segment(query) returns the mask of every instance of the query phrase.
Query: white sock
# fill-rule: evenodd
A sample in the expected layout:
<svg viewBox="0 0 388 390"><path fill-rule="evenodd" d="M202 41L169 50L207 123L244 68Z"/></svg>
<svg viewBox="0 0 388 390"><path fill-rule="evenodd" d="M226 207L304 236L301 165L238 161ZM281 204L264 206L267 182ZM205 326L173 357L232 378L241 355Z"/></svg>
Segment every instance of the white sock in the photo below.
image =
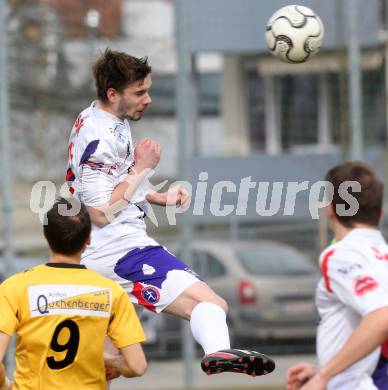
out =
<svg viewBox="0 0 388 390"><path fill-rule="evenodd" d="M219 306L215 304L207 302L200 302L193 310L191 314L190 324L193 337L202 347L206 355L212 353L225 349L230 349L230 342L228 328L226 322L226 315L223 309Z"/></svg>

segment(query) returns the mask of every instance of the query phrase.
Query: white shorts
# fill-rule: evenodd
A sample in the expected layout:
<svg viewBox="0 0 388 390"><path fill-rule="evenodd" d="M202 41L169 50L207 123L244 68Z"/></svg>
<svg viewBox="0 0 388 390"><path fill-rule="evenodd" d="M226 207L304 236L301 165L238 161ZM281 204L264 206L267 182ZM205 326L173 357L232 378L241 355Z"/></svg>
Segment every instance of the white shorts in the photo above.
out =
<svg viewBox="0 0 388 390"><path fill-rule="evenodd" d="M189 267L173 255L162 246L148 246L144 248L136 248L130 251L124 256L116 262L112 263L103 259L97 261L93 260L83 260L83 264L92 269L117 282L127 291L130 298L133 303L141 305L150 310L157 313L161 312L169 305L185 290L192 285L203 279Z"/></svg>

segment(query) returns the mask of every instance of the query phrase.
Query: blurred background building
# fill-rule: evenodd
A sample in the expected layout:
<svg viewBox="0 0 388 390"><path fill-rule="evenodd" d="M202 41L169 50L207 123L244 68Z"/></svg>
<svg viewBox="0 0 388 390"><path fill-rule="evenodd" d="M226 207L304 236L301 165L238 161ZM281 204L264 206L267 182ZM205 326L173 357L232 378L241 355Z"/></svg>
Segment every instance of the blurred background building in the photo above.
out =
<svg viewBox="0 0 388 390"><path fill-rule="evenodd" d="M91 73L91 65L101 51L108 47L138 56L148 56L153 67L152 107L143 120L133 125L133 132L136 139L145 135L153 137L163 145L163 157L157 172L160 178L174 179L177 175L177 123L175 117L175 91L176 57L173 2L166 0L116 0L108 2L101 0L78 1L66 0L12 0L7 28L9 47L9 71L13 160L16 237L31 237L37 233L37 219L29 210L29 190L33 182L46 179L62 183L67 154L66 145L69 132L76 115L94 99L94 86ZM304 65L292 66L280 62L267 53L263 36L265 23L274 10L284 5L285 1L261 2L246 0L244 8L231 1L188 1L188 32L190 47L194 54L197 75L199 111L199 133L196 137L196 155L200 157L273 156L311 156L334 153L345 158L349 156L349 123L348 118L346 45L347 41L346 10L343 2L310 0L299 2L313 8L322 18L326 28L325 44L320 55ZM363 49L362 58L363 117L365 126L365 148L384 150L387 138L384 35L385 19L384 1L360 2L360 38Z"/></svg>
<svg viewBox="0 0 388 390"><path fill-rule="evenodd" d="M152 107L142 121L134 125L133 133L136 139L146 135L158 140L163 146L163 159L158 170L160 177L174 178L177 174L176 152L177 128L175 117L175 88L176 54L174 36L173 3L169 1L116 0L109 3L105 1L39 0L10 1L10 13L8 22L10 101L11 110L10 115L13 156L12 163L14 178L14 217L16 233L16 246L24 240L26 244L36 239L40 242L40 232L37 225L38 219L29 212L29 200L31 185L38 180L52 180L62 184L64 177L64 170L67 153L66 147L69 133L75 118L81 110L87 107L95 97L94 86L91 71L91 64L106 47L127 52L137 56L148 56L153 69ZM202 154L224 154L220 116L220 82L222 66L222 55L204 55L200 66L201 122L203 145Z"/></svg>

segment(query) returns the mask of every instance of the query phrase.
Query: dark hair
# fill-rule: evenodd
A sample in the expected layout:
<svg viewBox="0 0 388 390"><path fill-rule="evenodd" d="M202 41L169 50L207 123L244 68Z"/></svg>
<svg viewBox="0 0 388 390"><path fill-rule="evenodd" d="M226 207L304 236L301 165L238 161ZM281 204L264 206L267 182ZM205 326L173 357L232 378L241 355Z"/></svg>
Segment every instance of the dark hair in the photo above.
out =
<svg viewBox="0 0 388 390"><path fill-rule="evenodd" d="M340 223L347 227L353 227L355 223L362 223L373 226L378 226L381 216L383 200L383 193L384 187L383 183L375 174L372 168L366 163L359 161L351 161L339 165L329 170L326 176L326 181L330 182L334 188L334 192L332 204L336 217ZM361 187L361 192L353 192L351 188L347 189L348 193L352 195L357 200L359 207L354 216L342 216L337 213L337 205L344 204L344 200L339 193L339 186L346 181L355 181L360 183Z"/></svg>
<svg viewBox="0 0 388 390"><path fill-rule="evenodd" d="M77 253L82 249L91 233L91 221L87 210L84 205L74 198L71 201L65 198L59 198L54 204L52 208L47 213L47 223L43 226L44 235L52 251L59 254L68 255L73 255ZM74 208L74 202L79 202L80 206L80 211L75 215L67 216L62 214L59 207L61 205L65 205L67 210Z"/></svg>
<svg viewBox="0 0 388 390"><path fill-rule="evenodd" d="M148 65L148 57L138 58L129 55L123 52L113 51L108 48L95 63L93 67L93 72L96 85L98 99L104 103L108 103L107 92L109 88L113 88L119 92L121 92L130 84L136 81L145 79L147 75L151 73L151 66Z"/></svg>

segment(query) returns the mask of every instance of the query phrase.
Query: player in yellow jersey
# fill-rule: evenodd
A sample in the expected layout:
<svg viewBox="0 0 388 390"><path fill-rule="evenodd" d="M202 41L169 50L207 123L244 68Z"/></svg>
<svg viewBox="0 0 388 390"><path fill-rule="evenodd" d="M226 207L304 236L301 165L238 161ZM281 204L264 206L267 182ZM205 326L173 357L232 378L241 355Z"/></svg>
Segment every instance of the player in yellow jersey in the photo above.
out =
<svg viewBox="0 0 388 390"><path fill-rule="evenodd" d="M110 337L116 347L121 350L122 358L115 363L121 374L128 377L139 376L145 372L146 362L140 343L145 340L144 334L135 311L124 290L117 284L80 264L81 253L90 242L91 225L88 213L83 205L76 216L63 216L72 207L69 201L63 198L58 200L47 214L47 222L44 226L44 233L51 250L51 257L47 264L37 266L8 278L0 287L0 360L2 362L13 333L18 335L15 355L16 368L12 390L40 390L77 389L104 390L106 385L103 349L106 334Z"/></svg>

